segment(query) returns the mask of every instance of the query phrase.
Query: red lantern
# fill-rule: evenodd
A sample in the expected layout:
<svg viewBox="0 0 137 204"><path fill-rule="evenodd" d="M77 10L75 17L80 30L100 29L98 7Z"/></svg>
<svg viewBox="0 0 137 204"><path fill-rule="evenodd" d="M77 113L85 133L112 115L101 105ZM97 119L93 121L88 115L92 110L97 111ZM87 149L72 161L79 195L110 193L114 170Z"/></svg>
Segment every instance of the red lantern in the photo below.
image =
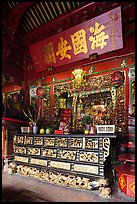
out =
<svg viewBox="0 0 137 204"><path fill-rule="evenodd" d="M117 71L113 73L112 76L112 84L115 86L119 86L123 84L124 82L124 73L119 71Z"/></svg>
<svg viewBox="0 0 137 204"><path fill-rule="evenodd" d="M38 87L36 91L36 94L39 96L43 96L45 93L45 89L41 87Z"/></svg>

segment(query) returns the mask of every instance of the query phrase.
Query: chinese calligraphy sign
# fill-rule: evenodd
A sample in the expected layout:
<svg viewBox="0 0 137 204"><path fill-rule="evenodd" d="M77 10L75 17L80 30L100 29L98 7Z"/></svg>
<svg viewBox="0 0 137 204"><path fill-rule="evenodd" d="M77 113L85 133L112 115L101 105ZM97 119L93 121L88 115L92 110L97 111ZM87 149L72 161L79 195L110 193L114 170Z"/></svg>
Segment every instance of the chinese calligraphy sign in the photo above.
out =
<svg viewBox="0 0 137 204"><path fill-rule="evenodd" d="M30 46L30 51L36 72L42 71L46 69L46 67L51 66L57 67L77 61L83 59L89 58L89 55L96 53L98 53L98 55L123 48L122 32L121 11L121 6L94 18L86 22L80 24L76 26L44 40Z"/></svg>

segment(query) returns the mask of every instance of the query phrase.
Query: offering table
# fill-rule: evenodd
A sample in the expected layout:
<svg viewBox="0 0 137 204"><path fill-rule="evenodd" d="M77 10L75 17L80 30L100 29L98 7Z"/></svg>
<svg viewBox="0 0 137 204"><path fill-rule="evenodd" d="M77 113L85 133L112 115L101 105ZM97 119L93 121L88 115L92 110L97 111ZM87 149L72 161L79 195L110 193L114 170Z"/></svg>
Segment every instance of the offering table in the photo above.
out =
<svg viewBox="0 0 137 204"><path fill-rule="evenodd" d="M91 188L91 182L100 178L108 178L111 184L112 178L111 157L110 150L111 146L110 144L112 138L116 138L116 135L112 134L93 135L77 134L64 134L60 135L56 134L15 134L13 139L14 147L14 154L15 156L14 161L16 165L16 172L19 173L37 178L52 183L85 189L90 190Z"/></svg>

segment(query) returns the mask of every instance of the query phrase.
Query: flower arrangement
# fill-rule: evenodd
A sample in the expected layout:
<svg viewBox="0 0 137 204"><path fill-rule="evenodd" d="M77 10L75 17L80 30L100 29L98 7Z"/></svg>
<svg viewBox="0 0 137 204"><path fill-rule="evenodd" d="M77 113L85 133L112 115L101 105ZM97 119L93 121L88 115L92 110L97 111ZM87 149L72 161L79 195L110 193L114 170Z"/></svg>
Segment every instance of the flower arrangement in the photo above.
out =
<svg viewBox="0 0 137 204"><path fill-rule="evenodd" d="M89 112L87 113L82 113L81 116L83 124L89 124L93 123L93 119L92 114L91 116Z"/></svg>
<svg viewBox="0 0 137 204"><path fill-rule="evenodd" d="M37 109L35 112L34 109L33 110L31 106L30 106L26 108L26 110L23 109L23 112L24 114L29 120L30 121L29 124L31 126L37 125L40 120L40 107L37 112Z"/></svg>

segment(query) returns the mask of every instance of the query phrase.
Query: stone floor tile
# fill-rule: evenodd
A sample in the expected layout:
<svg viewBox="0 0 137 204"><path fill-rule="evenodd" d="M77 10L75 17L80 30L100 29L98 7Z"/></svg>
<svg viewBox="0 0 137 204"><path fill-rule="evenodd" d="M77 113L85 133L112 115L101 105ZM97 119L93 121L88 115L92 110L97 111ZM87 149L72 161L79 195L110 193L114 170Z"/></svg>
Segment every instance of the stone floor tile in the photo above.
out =
<svg viewBox="0 0 137 204"><path fill-rule="evenodd" d="M3 199L6 203L7 202L12 198L16 196L16 195L22 191L22 189L18 188L15 187L15 186L12 186L2 189L2 201Z"/></svg>
<svg viewBox="0 0 137 204"><path fill-rule="evenodd" d="M5 172L2 172L2 192L3 198L2 202L7 202L4 200L11 200L8 202L62 202L135 202L135 201L134 197L133 199L128 197L123 193L118 191L117 184L116 182L112 187L112 197L108 199L105 199L98 195L98 191L88 190L83 190L81 189L64 186L53 184L47 182L41 181L37 179L32 177L28 177L21 174L15 174L9 175Z"/></svg>
<svg viewBox="0 0 137 204"><path fill-rule="evenodd" d="M34 195L35 194L29 191L25 192L26 191L23 191L19 193L10 199L9 202L33 202L36 198L36 196Z"/></svg>

